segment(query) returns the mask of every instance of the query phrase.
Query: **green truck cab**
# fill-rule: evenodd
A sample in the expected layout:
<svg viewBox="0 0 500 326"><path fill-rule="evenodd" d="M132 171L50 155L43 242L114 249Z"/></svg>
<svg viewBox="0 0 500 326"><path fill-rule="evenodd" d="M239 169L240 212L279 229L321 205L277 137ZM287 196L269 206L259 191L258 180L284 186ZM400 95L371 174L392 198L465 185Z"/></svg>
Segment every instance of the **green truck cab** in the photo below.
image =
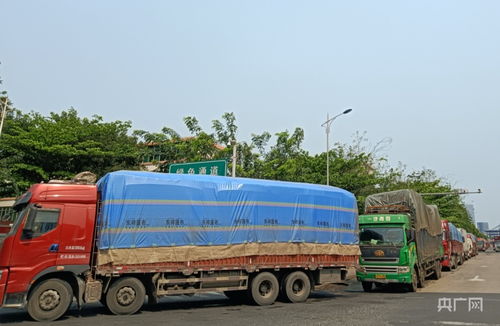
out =
<svg viewBox="0 0 500 326"><path fill-rule="evenodd" d="M366 198L364 215L359 215L359 242L361 253L358 268L356 272L357 280L361 282L365 292L370 292L375 284L399 284L411 292L415 292L418 287L424 287L426 277L432 276L438 280L441 275L441 261L443 257L441 221L437 206L425 204L421 196L413 190L406 189L370 195Z"/></svg>
<svg viewBox="0 0 500 326"><path fill-rule="evenodd" d="M416 287L417 277L411 267L416 265L417 256L414 239L414 232L412 232L409 217L403 214L371 214L359 216L360 242L361 254L359 264L359 268L356 274L358 280L362 282L363 290L370 291L375 283L397 283L413 285Z"/></svg>

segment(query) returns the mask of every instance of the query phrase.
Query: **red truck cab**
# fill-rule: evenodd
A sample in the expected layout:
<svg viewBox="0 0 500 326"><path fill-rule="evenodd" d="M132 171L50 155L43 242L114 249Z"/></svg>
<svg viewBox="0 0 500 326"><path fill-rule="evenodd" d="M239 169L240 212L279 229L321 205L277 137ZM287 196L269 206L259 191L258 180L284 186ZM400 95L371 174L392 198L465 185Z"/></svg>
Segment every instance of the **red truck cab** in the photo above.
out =
<svg viewBox="0 0 500 326"><path fill-rule="evenodd" d="M477 238L477 250L485 252L484 251L489 248L489 244L488 240L487 240L483 238Z"/></svg>
<svg viewBox="0 0 500 326"><path fill-rule="evenodd" d="M66 277L72 286L77 286L77 281L73 275L89 269L92 246L93 233L96 213L97 189L95 185L70 184L34 184L13 206L19 212L11 228L7 234L0 234L0 307L25 307L27 297L36 286L50 275L57 273Z"/></svg>

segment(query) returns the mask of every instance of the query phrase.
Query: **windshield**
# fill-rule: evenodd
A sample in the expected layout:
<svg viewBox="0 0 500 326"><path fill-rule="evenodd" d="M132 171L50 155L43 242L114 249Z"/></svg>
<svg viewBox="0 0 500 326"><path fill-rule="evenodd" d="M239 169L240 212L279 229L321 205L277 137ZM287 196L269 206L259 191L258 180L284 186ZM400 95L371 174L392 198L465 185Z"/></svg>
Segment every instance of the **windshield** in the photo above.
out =
<svg viewBox="0 0 500 326"><path fill-rule="evenodd" d="M404 232L402 228L388 227L362 227L360 230L360 244L389 244L395 245L404 243Z"/></svg>

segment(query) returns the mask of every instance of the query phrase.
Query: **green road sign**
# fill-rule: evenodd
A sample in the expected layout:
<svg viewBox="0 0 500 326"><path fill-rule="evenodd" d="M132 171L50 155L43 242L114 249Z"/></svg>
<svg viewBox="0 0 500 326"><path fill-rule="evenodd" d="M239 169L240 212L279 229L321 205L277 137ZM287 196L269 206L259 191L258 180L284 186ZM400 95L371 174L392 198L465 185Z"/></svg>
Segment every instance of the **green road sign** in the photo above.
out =
<svg viewBox="0 0 500 326"><path fill-rule="evenodd" d="M216 160L212 161L205 161L199 162L185 163L171 164L169 167L169 173L186 174L214 175L221 176L226 176L227 166L227 161L223 160Z"/></svg>

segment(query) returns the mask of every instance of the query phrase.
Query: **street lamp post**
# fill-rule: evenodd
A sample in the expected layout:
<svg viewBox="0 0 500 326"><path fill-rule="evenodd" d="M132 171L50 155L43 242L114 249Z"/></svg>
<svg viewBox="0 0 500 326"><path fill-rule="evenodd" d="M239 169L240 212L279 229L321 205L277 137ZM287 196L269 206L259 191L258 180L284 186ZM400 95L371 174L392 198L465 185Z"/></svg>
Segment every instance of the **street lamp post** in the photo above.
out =
<svg viewBox="0 0 500 326"><path fill-rule="evenodd" d="M326 184L329 185L329 139L330 127L333 122L336 118L340 116L348 113L352 111L352 109L346 109L346 110L339 114L331 118L329 118L329 114L327 112L327 119L321 126L326 128L326 144L327 148L326 152L327 158L326 157L327 167L327 179Z"/></svg>
<svg viewBox="0 0 500 326"><path fill-rule="evenodd" d="M3 126L6 114L7 113L8 99L9 98L5 97L4 102L4 104L1 112L0 127L0 135L1 135L3 128Z"/></svg>
<svg viewBox="0 0 500 326"><path fill-rule="evenodd" d="M236 172L237 154L237 144L236 139L230 140L233 147L232 164L232 171L231 175L232 177L236 177Z"/></svg>

